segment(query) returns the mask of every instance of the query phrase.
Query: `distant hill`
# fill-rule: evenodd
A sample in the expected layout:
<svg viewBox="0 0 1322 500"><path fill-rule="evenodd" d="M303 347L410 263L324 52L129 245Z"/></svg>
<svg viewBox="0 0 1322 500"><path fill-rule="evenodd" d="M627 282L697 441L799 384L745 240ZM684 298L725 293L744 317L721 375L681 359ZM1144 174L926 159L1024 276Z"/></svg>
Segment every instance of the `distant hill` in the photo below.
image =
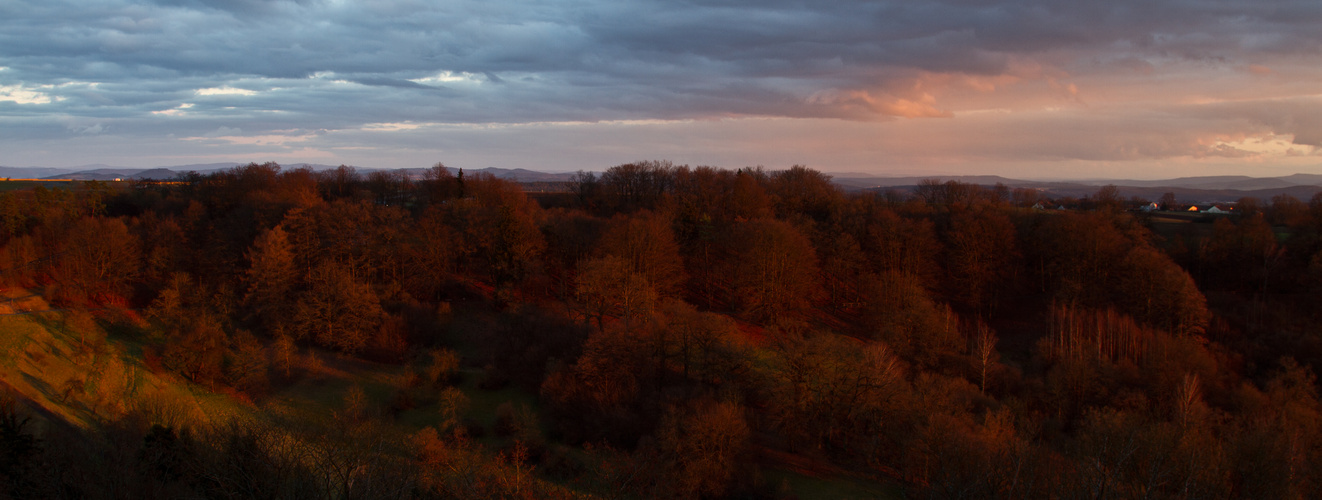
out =
<svg viewBox="0 0 1322 500"><path fill-rule="evenodd" d="M169 169L159 168L157 169L152 169L134 173L129 177L135 179L168 180L175 178L180 173Z"/></svg>
<svg viewBox="0 0 1322 500"><path fill-rule="evenodd" d="M521 182L555 182L568 181L574 177L575 173L550 173L521 169L485 168L473 170L466 170L467 174L478 173L487 173L499 178Z"/></svg>
<svg viewBox="0 0 1322 500"><path fill-rule="evenodd" d="M71 172L73 170L44 167L10 167L0 166L0 178L31 179L48 177Z"/></svg>
<svg viewBox="0 0 1322 500"><path fill-rule="evenodd" d="M860 177L833 178L834 182L848 190L872 190L895 189L908 192L927 179L935 179L941 182L953 181L990 187L999 183L1011 188L1030 188L1039 190L1049 197L1073 197L1080 198L1094 194L1103 185L1115 185L1123 198L1135 197L1148 200L1159 200L1164 193L1171 192L1182 202L1195 203L1228 202L1247 197L1266 199L1279 194L1288 194L1305 202L1322 190L1322 175L1295 174L1283 177L1258 178L1243 176L1222 176L1190 177L1162 180L1117 180L1045 181L1016 179L994 176Z"/></svg>
<svg viewBox="0 0 1322 500"><path fill-rule="evenodd" d="M174 177L174 172L167 169L153 169L149 170L131 169L102 168L102 169L89 170L70 173L63 173L45 177L49 179L64 179L110 181L117 179L166 179Z"/></svg>
<svg viewBox="0 0 1322 500"><path fill-rule="evenodd" d="M1285 178L1257 178L1245 176L1208 176L1204 177L1186 177L1164 180L1145 181L1137 180L1101 180L1080 182L1084 184L1100 186L1110 184L1138 187L1175 187L1214 190L1252 190L1285 188L1293 186L1317 184L1316 180L1312 182L1303 181L1294 182Z"/></svg>
<svg viewBox="0 0 1322 500"><path fill-rule="evenodd" d="M1021 187L1032 185L1041 184L1041 181L1021 180L989 175L979 176L927 176L883 177L858 176L858 174L845 174L851 177L833 177L832 181L847 189L860 189L894 187L909 187L916 186L925 180L935 179L941 182L954 181L962 183L990 186L1000 183L1013 187Z"/></svg>
<svg viewBox="0 0 1322 500"><path fill-rule="evenodd" d="M498 178L519 182L564 182L572 179L575 173L551 173L535 171L524 169L507 169L491 167L478 169L462 169L466 176L482 173L486 173ZM412 179L422 179L429 168L408 168L398 170L406 173ZM457 175L461 169L457 168L447 167L452 175Z"/></svg>
<svg viewBox="0 0 1322 500"><path fill-rule="evenodd" d="M1322 175L1316 174L1295 174L1288 176L1280 177L1280 179L1301 185L1318 185L1322 186Z"/></svg>
<svg viewBox="0 0 1322 500"><path fill-rule="evenodd" d="M888 189L911 190L925 180L954 181L991 187L1000 184L1013 188L1029 188L1041 190L1049 197L1084 197L1094 194L1100 186L1112 184L1119 188L1121 196L1155 200L1167 192L1173 192L1179 200L1194 203L1233 201L1243 197L1269 198L1279 194L1287 194L1306 201L1322 190L1322 174L1298 174L1276 177L1224 176L1185 177L1161 180L1096 179L1063 181L1017 179L994 175L880 177L851 172L832 175L832 181L846 190L855 191ZM103 180L120 178L165 180L189 171L207 173L243 165L237 162L166 166L150 169L139 169L98 164L69 169L42 167L0 167L0 178L25 178ZM489 167L477 169L463 169L467 175L486 173L502 179L523 183L570 182L576 173L538 171L520 168L513 169ZM301 163L281 164L283 170L306 168L319 171L337 168L333 165ZM427 167L386 170L402 172L414 179L422 179ZM354 167L360 172L365 173L381 169ZM461 169L449 168L453 175Z"/></svg>
<svg viewBox="0 0 1322 500"><path fill-rule="evenodd" d="M1182 203L1195 203L1232 202L1241 198L1250 197L1266 200L1281 194L1286 194L1303 201L1307 201L1322 190L1321 186L1303 186L1293 185L1271 188L1241 190L1237 189L1205 189L1171 186L1148 187L1124 185L1120 180L1116 184L1120 196L1125 199L1136 198L1151 201L1159 200L1165 193L1170 192ZM1012 188L1022 187L1036 189L1049 198L1073 197L1082 198L1095 194L1101 186L1093 185L1054 182L1028 182L1022 183L1003 183ZM867 188L876 191L891 189L911 192L918 184ZM977 183L985 187L990 187L995 185Z"/></svg>
<svg viewBox="0 0 1322 500"><path fill-rule="evenodd" d="M1286 186L1274 188L1250 189L1203 189L1169 186L1151 187L1131 186L1116 184L1121 198L1137 198L1150 201L1157 201L1167 192L1173 193L1180 203L1198 204L1218 202L1231 202L1247 197L1257 198L1264 201L1281 194L1287 194L1295 198L1306 202L1322 190L1320 186ZM1049 197L1059 197L1066 196L1080 198L1097 193L1098 186L1056 184L1044 188Z"/></svg>
<svg viewBox="0 0 1322 500"><path fill-rule="evenodd" d="M1016 179L990 175L984 176L941 176L870 177L854 174L848 177L837 177L832 180L844 186L883 187L914 186L927 179L935 179L942 182L953 180L958 182L990 186L999 183L1012 187L1026 187L1046 185L1073 185L1098 187L1110 184L1135 187L1173 187L1215 190L1244 190L1275 189L1293 186L1315 186L1322 185L1322 175L1306 174L1295 174L1290 176L1258 178L1245 176L1222 176L1188 177L1160 180L1099 179L1060 181L1051 181Z"/></svg>

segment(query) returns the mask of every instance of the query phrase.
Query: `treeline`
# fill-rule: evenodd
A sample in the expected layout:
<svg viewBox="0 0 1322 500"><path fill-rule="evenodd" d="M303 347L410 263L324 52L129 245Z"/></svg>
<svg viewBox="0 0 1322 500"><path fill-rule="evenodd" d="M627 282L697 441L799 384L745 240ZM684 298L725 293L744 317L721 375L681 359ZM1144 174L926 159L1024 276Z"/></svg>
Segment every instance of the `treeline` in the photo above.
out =
<svg viewBox="0 0 1322 500"><path fill-rule="evenodd" d="M518 456L477 451L456 394L439 376L413 376L389 405L394 408L449 401L452 415L404 444L375 446L380 461L406 463L414 487L387 496L572 495L703 498L784 496L762 471L787 452L871 479L900 483L915 497L1310 498L1322 491L1322 417L1314 374L1322 359L1312 295L1322 283L1322 201L1273 200L1264 211L1218 220L1211 235L1157 236L1145 220L1126 213L1105 187L1085 212L1037 212L1019 207L1030 193L955 183L924 183L916 193L843 193L824 174L807 168L729 170L643 161L576 178L571 197L541 206L511 183L488 176L454 176L438 164L422 181L384 172L284 170L271 163L193 177L188 185L0 193L1 265L8 283L36 287L64 307L119 307L142 311L145 356L193 382L260 398L294 379L289 354L309 345L413 369L461 363L482 368L483 386L513 385L538 395L540 409L508 412L506 435L517 436ZM451 474L461 459L494 475L483 491ZM130 434L187 443L179 430L136 420ZM269 454L208 451L194 442L188 464L240 455L269 464ZM378 484L371 466L343 473L354 484ZM241 444L254 429L234 429L220 442ZM312 490L349 498L351 485ZM522 480L551 480L521 491ZM7 472L13 486L27 473ZM187 487L204 488L205 473Z"/></svg>

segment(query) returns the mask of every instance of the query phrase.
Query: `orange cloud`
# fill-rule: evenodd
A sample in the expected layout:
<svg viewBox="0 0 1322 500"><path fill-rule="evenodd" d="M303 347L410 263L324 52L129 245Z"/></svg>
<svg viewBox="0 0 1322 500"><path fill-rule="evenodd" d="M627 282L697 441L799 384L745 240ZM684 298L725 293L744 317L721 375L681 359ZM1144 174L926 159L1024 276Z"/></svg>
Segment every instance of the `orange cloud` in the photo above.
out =
<svg viewBox="0 0 1322 500"><path fill-rule="evenodd" d="M816 94L809 99L809 103L838 109L848 116L869 115L877 115L893 117L916 118L953 117L952 112L936 108L935 99L931 94L923 93L915 99L906 99L883 92L874 93L862 90L849 90L847 91L829 91Z"/></svg>

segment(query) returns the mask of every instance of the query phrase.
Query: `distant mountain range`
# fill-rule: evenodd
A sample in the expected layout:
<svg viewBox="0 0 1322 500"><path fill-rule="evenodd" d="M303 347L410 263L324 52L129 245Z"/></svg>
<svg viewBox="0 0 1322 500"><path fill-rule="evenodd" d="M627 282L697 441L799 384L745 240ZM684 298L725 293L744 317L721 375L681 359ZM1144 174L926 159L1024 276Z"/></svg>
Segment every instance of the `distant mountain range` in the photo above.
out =
<svg viewBox="0 0 1322 500"><path fill-rule="evenodd" d="M1222 176L1185 177L1163 180L1146 180L1098 179L1067 181L1048 181L1015 179L992 175L974 176L927 176L885 177L854 173L834 174L833 181L846 190L855 191L893 189L905 191L912 189L926 179L935 179L942 182L951 181L988 186L1002 184L1011 188L1028 188L1040 190L1048 197L1083 197L1095 194L1099 187L1110 184L1117 186L1122 197L1158 200L1164 193L1171 192L1182 202L1194 203L1227 202L1246 197L1265 199L1281 194L1288 194L1306 202L1322 189L1322 174L1297 174L1277 177ZM102 180L127 179L145 179L168 180L186 172L205 173L237 167L240 163L211 163L169 166L147 169L120 167L99 164L67 169L43 167L0 167L0 178ZM524 169L484 168L466 170L466 174L486 173L499 178L520 182L564 182L573 179L574 173L542 172ZM308 168L319 171L338 167L332 165L298 163L282 165L283 169ZM396 169L415 179L421 179L426 168ZM378 169L354 167L363 172L370 172ZM453 174L459 170L451 168Z"/></svg>

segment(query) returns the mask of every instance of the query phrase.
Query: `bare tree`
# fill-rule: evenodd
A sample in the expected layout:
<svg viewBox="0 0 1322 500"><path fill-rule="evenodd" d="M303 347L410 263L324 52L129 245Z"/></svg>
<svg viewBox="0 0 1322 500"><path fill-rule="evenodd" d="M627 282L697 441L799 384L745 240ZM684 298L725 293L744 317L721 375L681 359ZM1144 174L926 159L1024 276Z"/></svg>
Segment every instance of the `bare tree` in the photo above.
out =
<svg viewBox="0 0 1322 500"><path fill-rule="evenodd" d="M972 353L979 366L980 372L980 390L985 393L987 386L987 373L989 368L995 364L998 356L996 346L998 339L996 333L985 323L978 321L973 338Z"/></svg>

